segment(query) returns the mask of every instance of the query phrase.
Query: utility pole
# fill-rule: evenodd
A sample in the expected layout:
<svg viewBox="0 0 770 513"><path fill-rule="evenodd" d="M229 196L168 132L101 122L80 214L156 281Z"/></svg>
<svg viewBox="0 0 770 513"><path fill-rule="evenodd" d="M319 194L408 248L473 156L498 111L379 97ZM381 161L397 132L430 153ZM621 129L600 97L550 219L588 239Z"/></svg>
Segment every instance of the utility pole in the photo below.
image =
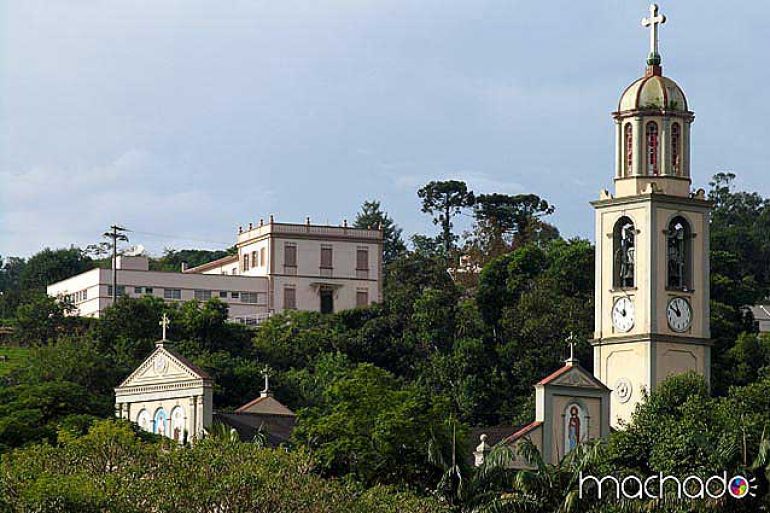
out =
<svg viewBox="0 0 770 513"><path fill-rule="evenodd" d="M117 245L118 241L123 241L127 242L129 239L123 232L127 231L127 229L113 224L110 228L111 231L106 232L102 235L106 238L111 239L112 243L112 304L114 305L117 300Z"/></svg>

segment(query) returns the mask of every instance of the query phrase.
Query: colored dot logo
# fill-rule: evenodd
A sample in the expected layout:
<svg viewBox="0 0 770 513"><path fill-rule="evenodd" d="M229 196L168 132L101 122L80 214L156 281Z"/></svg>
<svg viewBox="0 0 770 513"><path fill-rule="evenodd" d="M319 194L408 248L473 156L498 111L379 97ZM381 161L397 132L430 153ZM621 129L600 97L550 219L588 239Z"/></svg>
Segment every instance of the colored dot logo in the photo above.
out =
<svg viewBox="0 0 770 513"><path fill-rule="evenodd" d="M747 496L755 497L757 495L754 491L758 485L752 483L757 480L751 477L751 481L742 476L738 475L731 479L729 485L729 492L732 497L737 499L741 499Z"/></svg>

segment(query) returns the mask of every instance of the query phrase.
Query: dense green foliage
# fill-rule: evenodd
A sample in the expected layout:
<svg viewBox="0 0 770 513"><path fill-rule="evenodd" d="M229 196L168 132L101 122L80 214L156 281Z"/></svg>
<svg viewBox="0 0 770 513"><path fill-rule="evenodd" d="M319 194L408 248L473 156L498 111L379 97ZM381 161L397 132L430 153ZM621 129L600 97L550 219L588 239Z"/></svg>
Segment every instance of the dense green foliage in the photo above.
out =
<svg viewBox="0 0 770 513"><path fill-rule="evenodd" d="M434 502L384 487L375 487L365 490L353 483L321 479L314 471L314 460L303 450L289 452L259 448L258 445L207 438L191 448L181 448L162 441L143 442L128 423L120 421L105 421L94 424L84 436L74 436L66 431L61 432L57 446L45 444L3 455L0 465L0 513L25 513L33 511L41 513L137 513L149 511L175 513L219 511L238 511L258 513L293 513L299 511L314 513L371 513L399 511L406 513L428 513L440 510Z"/></svg>
<svg viewBox="0 0 770 513"><path fill-rule="evenodd" d="M716 203L711 226L713 364L711 393L700 378L680 375L655 391L636 412L631 425L595 447L588 447L556 467L545 465L530 451L539 472L525 474L497 468L479 474L452 460L468 457L467 427L530 422L533 414L532 384L559 367L567 352L567 336L577 341L576 355L589 370L592 362L594 247L583 239L564 240L544 219L554 208L535 195L474 194L461 182L434 182L421 189L423 208L439 225L439 236L418 236L411 251L405 250L399 229L376 201L365 203L355 225L383 224L388 241L382 302L373 306L327 315L311 312L290 312L270 318L255 330L227 322L226 305L216 300L168 305L158 298L121 299L97 321L66 316L67 306L42 295L44 284L98 264L78 249L47 250L27 260L6 258L0 272L1 312L15 330L12 342L28 349L24 364L0 369L0 452L4 452L2 485L12 492L8 511L128 511L151 504L160 512L172 508L150 484L144 504L134 483L121 496L116 486L151 469L179 489L179 511L193 510L195 501L221 500L231 491L260 481L268 489L243 494L244 504L269 504L277 511L315 507L317 511L378 510L428 511L435 506L384 487L437 496L457 510L490 505L505 511L591 511L596 505L574 502L574 475L581 468L634 472L710 472L721 469L764 475L763 451L770 428L770 338L758 335L747 307L766 298L770 289L770 205L756 194L733 191L731 175L717 175L708 196ZM84 433L95 418L112 416L112 390L153 349L164 312L172 319L169 337L175 348L214 377L217 409L229 410L255 397L262 386L261 372L267 367L276 397L300 414L289 454L236 443L222 446L210 441L191 449L159 450L156 442L143 442L121 424L99 424L84 438L56 433ZM113 476L67 466L77 458L91 458L82 440L114 448L121 462ZM186 250L169 252L151 264L158 269L177 270L183 261L193 266L226 253ZM474 228L462 241L453 231L452 218L465 209L474 217ZM481 272L463 275L454 268L461 253ZM275 490L284 479L294 492L279 500ZM703 503L704 512L724 505ZM203 483L213 472L222 479Z"/></svg>

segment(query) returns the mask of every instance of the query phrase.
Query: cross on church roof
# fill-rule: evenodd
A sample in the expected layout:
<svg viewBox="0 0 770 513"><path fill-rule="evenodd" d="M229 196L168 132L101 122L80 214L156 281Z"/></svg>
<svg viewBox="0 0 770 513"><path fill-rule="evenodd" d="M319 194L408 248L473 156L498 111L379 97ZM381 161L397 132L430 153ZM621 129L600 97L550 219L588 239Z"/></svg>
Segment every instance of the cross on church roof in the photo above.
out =
<svg viewBox="0 0 770 513"><path fill-rule="evenodd" d="M170 326L170 321L166 313L164 313L161 320L159 324L162 328L162 341L166 341L167 339L167 331L169 324Z"/></svg>
<svg viewBox="0 0 770 513"><path fill-rule="evenodd" d="M661 58L659 52L659 25L665 24L667 20L666 16L659 14L659 9L658 5L653 3L650 7L650 18L642 18L642 25L645 27L650 27L650 54L647 61L648 65L653 66L659 66L661 62Z"/></svg>

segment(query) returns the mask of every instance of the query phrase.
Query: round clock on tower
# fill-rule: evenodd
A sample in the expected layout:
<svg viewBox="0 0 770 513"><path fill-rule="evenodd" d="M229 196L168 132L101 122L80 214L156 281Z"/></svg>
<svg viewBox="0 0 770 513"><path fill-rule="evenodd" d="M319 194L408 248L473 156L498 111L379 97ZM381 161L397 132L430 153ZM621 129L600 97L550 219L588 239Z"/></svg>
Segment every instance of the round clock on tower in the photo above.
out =
<svg viewBox="0 0 770 513"><path fill-rule="evenodd" d="M690 157L690 132L694 117L683 91L676 82L663 75L658 44L658 30L666 20L654 3L642 24L650 29L650 51L644 76L633 82L622 94L617 111L613 113L616 139L614 194L603 190L599 200L592 203L596 211L596 283L594 357L594 374L613 391L611 398L611 421L616 426L628 419L643 395L672 374L695 370L709 378L710 360L709 293L709 214L711 206L702 190L691 192Z"/></svg>

